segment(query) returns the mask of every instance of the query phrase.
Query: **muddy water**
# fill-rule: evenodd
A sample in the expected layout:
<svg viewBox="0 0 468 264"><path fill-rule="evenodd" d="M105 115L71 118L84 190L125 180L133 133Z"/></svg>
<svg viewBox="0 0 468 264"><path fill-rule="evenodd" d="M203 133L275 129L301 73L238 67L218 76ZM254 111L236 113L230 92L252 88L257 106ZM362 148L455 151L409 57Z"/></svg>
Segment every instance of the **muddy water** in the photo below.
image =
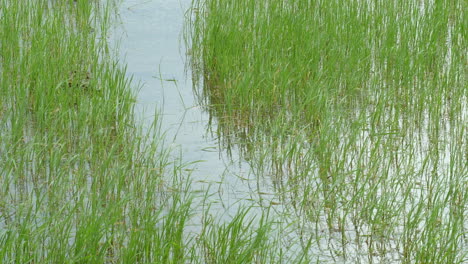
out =
<svg viewBox="0 0 468 264"><path fill-rule="evenodd" d="M138 116L143 116L145 124L149 125L154 119L154 113L157 109L162 115L162 130L166 132L166 145L172 147L174 155L180 155L185 163L197 162L189 166L187 172L193 182L192 189L195 193L208 193L212 195L208 202L212 204L212 212L228 218L237 212L240 205L247 206L258 205L258 182L250 176L248 164L238 161L232 161L219 151L217 139L207 131L209 116L199 106L193 93L192 82L185 66L186 61L183 34L184 14L190 4L191 0L124 0L120 7L120 20L112 37L112 42L119 47L119 57L127 66L127 74L133 77L134 87L140 87L137 98L136 112ZM261 193L268 193L268 182L259 184L265 189ZM273 196L264 195L263 199L273 199Z"/></svg>

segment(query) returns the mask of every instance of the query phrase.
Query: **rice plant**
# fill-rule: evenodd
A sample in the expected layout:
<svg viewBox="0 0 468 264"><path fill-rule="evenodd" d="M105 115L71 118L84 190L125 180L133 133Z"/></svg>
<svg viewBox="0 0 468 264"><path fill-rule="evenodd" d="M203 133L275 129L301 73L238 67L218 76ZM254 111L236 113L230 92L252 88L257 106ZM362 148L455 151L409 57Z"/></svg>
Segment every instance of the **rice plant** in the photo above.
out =
<svg viewBox="0 0 468 264"><path fill-rule="evenodd" d="M195 89L201 102L216 122L218 134L227 152L235 146L242 150L241 156L257 169L257 177L271 177L284 204L292 210L291 216L307 219L297 232L302 235L308 229L317 250L325 255L323 260L364 262L441 263L462 263L467 261L467 183L468 167L467 106L468 92L466 81L467 46L465 4L461 1L308 1L194 0L187 19L186 40Z"/></svg>

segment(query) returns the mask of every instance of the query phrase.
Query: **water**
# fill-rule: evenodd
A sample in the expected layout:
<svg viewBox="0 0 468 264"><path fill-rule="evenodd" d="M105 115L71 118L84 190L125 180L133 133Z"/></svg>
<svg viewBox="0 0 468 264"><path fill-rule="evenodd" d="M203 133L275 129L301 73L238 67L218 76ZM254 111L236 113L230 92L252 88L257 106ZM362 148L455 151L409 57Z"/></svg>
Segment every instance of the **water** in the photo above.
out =
<svg viewBox="0 0 468 264"><path fill-rule="evenodd" d="M217 139L208 130L209 115L199 105L192 90L192 80L186 70L186 58L183 37L184 13L189 8L191 1L187 0L155 0L151 1L137 0L128 0L121 4L119 13L121 21L116 27L112 40L114 44L119 43L119 56L127 66L127 74L133 77L135 87L142 86L138 93L136 108L137 115L142 115L146 125L153 123L155 111L159 111L162 116L161 124L162 130L166 132L166 140L176 156L180 153L182 160L186 163L194 163L189 166L190 177L193 182L192 191L202 194L209 190L210 197L209 202L215 204L212 208L213 212L227 219L236 213L240 206L258 205L258 199L252 196L254 192L251 188L257 188L257 180L254 180L247 163L239 161L233 161L224 154L220 153ZM262 182L262 186L269 189L267 182ZM239 156L234 153L233 157Z"/></svg>
<svg viewBox="0 0 468 264"><path fill-rule="evenodd" d="M258 179L253 174L248 164L238 160L231 161L224 152L220 152L217 139L208 132L209 115L201 109L193 93L191 76L186 70L186 58L183 37L184 15L192 0L124 0L120 7L121 24L117 25L112 39L113 43L119 43L119 56L127 66L128 75L133 77L135 87L142 86L138 93L136 109L137 115L142 116L147 126L154 121L154 113L157 109L161 114L162 130L166 132L166 141L176 157L180 156L185 163L193 163L188 167L187 174L193 182L190 189L193 193L203 194L208 191L210 197L208 202L212 204L210 213L216 215L221 220L229 220L238 210L239 206L254 206L249 215L257 215L263 211L261 205L269 206L273 204L272 210L281 216L282 224L278 224L278 230L284 237L285 247L291 247L292 251L301 249L297 239L305 241L314 234L314 227L304 220L300 212L296 212L288 205L289 201L278 202L270 181L267 177ZM321 230L315 234L322 245L327 245L331 251L340 249L341 235L337 232L327 235L325 225L326 219L320 221ZM364 245L350 243L347 247L348 257L357 262L366 260L370 252L363 249ZM388 245L390 250L386 255L369 257L378 262L399 263L398 245L389 240ZM337 262L342 258L332 259L319 246L310 249L311 253L324 261ZM357 237L349 222L345 227L346 237L352 241ZM200 217L195 217L190 231L197 232L201 228ZM195 199L194 209L201 215L203 208L197 205L202 199ZM444 164L449 164L448 153L444 155ZM361 141L365 142L369 136L365 132ZM415 148L421 156L426 151ZM240 157L234 150L231 157ZM424 146L429 146L427 140L422 140ZM362 233L370 233L368 229L362 229ZM466 121L466 116L459 118ZM466 110L466 105L461 107Z"/></svg>
<svg viewBox="0 0 468 264"><path fill-rule="evenodd" d="M203 212L207 207L199 204L210 203L210 213L220 222L229 221L241 207L251 207L247 217L260 216L266 207L270 208L270 217L278 220L273 228L280 234L285 251L292 255L301 249L300 241L305 231L297 233L298 227L302 225L298 215L278 201L279 197L275 195L273 184L269 178L255 176L247 162L234 159L240 156L234 148L230 156L220 150L215 134L209 133L209 114L204 111L197 101L192 88L192 81L186 67L186 50L183 39L184 15L192 0L124 0L120 7L120 24L117 24L111 39L114 44L118 43L119 58L127 65L127 75L133 78L135 87L140 87L137 98L136 114L143 117L144 125L149 126L154 120L156 110L161 114L161 127L166 133L166 145L170 145L176 157L181 157L184 163L193 163L186 175L193 181L191 192L201 195L193 201L196 214L186 231L197 233L202 228L201 217ZM209 197L206 202L201 196L207 193ZM321 250L311 249L318 257ZM212 130L217 131L212 123ZM321 259L328 259L322 255Z"/></svg>

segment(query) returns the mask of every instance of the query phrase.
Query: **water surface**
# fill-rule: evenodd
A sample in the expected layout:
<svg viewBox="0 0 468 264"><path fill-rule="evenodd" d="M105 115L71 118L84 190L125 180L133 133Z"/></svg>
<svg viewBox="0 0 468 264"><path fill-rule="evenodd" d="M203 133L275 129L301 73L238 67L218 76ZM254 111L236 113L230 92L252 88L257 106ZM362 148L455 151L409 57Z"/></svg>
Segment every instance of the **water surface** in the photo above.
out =
<svg viewBox="0 0 468 264"><path fill-rule="evenodd" d="M192 1L187 0L175 1L159 0L148 1L140 0L129 0L122 3L120 9L120 22L116 27L112 40L114 44L118 43L119 57L127 66L127 74L133 78L134 87L140 87L137 98L136 114L144 117L146 125L152 124L156 110L161 113L161 126L166 135L166 145L170 146L177 157L180 153L184 162L190 163L194 162L190 176L194 183L192 187L195 192L203 193L209 189L212 196L211 202L218 204L213 210L224 215L233 215L237 210L239 205L256 205L259 201L253 196L252 188L257 188L257 181L252 179L249 167L245 162L233 161L219 150L218 142L214 134L209 133L209 116L198 103L192 89L192 81L186 67L186 50L183 37L184 16ZM262 186L269 183L262 182Z"/></svg>

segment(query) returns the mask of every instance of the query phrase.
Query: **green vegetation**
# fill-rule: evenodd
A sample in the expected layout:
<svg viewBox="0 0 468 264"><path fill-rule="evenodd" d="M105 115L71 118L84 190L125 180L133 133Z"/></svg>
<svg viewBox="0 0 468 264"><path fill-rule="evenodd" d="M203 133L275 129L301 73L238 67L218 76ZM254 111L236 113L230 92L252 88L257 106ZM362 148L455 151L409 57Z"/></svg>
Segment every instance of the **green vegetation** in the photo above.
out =
<svg viewBox="0 0 468 264"><path fill-rule="evenodd" d="M314 262L437 263L463 263L468 261L468 179L468 91L466 83L467 53L465 3L461 1L368 1L194 0L188 16L186 38L190 46L191 64L199 98L213 117L223 147L228 151L239 148L259 179L270 178L276 190L274 207L264 209L242 208L227 221L212 214L208 197L197 197L191 188L188 166L172 156L159 130L158 119L146 132L134 114L135 95L123 66L118 64L110 52L106 38L117 7L114 1L0 0L0 263L310 263Z"/></svg>
<svg viewBox="0 0 468 264"><path fill-rule="evenodd" d="M229 222L204 221L196 234L186 231L189 221L195 221L188 176L179 160L170 158L170 152L165 146L156 120L148 132L143 132L133 114L134 96L129 79L125 77L125 68L117 64L109 52L106 39L116 6L112 1L0 0L0 263L217 263L234 255L239 258L234 261L269 263L269 259L279 259L273 251L275 247L266 217L251 220L242 210Z"/></svg>
<svg viewBox="0 0 468 264"><path fill-rule="evenodd" d="M313 238L311 249L319 249L324 259L376 262L429 263L467 263L468 231L468 91L466 81L467 66L466 2L442 0L430 1L416 1L262 0L193 0L187 24L186 37L196 87L200 100L217 122L217 131L227 151L239 146L242 155L255 169L258 177L270 176L285 207L293 208L290 213L304 220L297 233Z"/></svg>

